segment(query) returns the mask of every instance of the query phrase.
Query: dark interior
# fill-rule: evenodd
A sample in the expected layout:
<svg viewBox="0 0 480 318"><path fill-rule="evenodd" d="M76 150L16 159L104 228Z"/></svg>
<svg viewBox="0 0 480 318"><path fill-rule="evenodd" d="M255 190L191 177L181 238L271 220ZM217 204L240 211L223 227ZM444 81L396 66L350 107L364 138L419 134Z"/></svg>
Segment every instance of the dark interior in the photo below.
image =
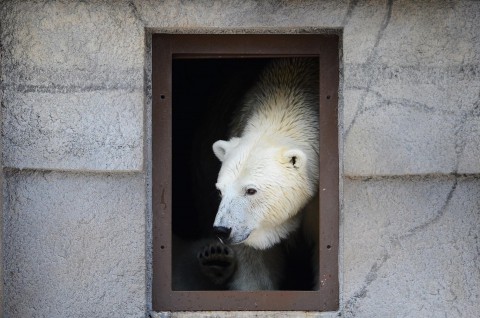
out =
<svg viewBox="0 0 480 318"><path fill-rule="evenodd" d="M214 156L211 146L217 139L228 139L228 126L235 108L239 103L244 93L252 84L268 59L181 59L173 61L173 80L172 85L173 91L172 104L173 156L172 160L173 172L172 190L173 196L173 232L181 237L193 239L208 236L219 202L215 184L220 165L218 159Z"/></svg>
<svg viewBox="0 0 480 318"><path fill-rule="evenodd" d="M260 71L271 59L262 58L236 59L173 59L173 78L172 87L173 91L172 102L172 170L172 230L175 235L184 239L193 240L211 236L211 230L220 199L215 186L220 163L213 153L211 146L217 139L228 139L228 129L229 123L246 90L253 85ZM313 281L312 258L312 251L310 246L302 246L291 253L287 261L289 276L282 290L311 290Z"/></svg>

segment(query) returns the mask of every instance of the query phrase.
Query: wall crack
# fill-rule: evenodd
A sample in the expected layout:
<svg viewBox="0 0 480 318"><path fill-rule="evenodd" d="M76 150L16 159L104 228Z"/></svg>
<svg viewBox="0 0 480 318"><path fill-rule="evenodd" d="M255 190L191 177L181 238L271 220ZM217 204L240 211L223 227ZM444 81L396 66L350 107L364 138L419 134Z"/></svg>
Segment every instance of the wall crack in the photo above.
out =
<svg viewBox="0 0 480 318"><path fill-rule="evenodd" d="M444 203L441 208L437 211L436 215L431 219L422 224L419 225L411 229L405 234L399 237L398 236L398 240L403 240L408 238L414 235L428 227L437 223L442 218L446 211L457 187L458 183L458 179L459 178L455 177L454 183L448 193Z"/></svg>
<svg viewBox="0 0 480 318"><path fill-rule="evenodd" d="M386 251L381 255L381 259L373 264L366 276L362 287L356 292L353 295L345 304L345 313L349 316L355 316L360 305L359 302L367 296L369 287L378 277L378 273L385 263L391 258L392 254ZM405 235L390 239L396 246L401 245L401 241L409 238L417 234L423 230L439 222L439 221L444 215L452 199L458 184L458 177L455 176L454 182L447 195L443 204L434 217L426 222L411 229ZM394 249L393 253L395 253Z"/></svg>
<svg viewBox="0 0 480 318"><path fill-rule="evenodd" d="M373 67L374 63L378 58L378 47L380 42L384 35L385 31L388 26L390 22L392 12L393 4L393 0L387 0L387 9L383 20L379 30L376 36L375 42L373 47L372 52L368 57L366 61L363 65L363 69L367 69L366 73L368 78L365 91L361 94L359 105L353 119L349 125L346 129L344 134L345 138L348 136L351 129L355 123L358 116L364 112L364 106L366 98L368 94L373 83L374 76L372 76L374 71Z"/></svg>

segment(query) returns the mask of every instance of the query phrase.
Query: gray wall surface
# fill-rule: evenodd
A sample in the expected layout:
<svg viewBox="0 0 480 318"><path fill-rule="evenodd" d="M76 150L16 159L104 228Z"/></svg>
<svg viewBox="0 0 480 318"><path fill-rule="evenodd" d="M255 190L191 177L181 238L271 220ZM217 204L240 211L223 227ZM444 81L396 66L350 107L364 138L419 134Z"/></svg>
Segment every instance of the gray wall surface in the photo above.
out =
<svg viewBox="0 0 480 318"><path fill-rule="evenodd" d="M3 260L3 194L0 197L0 259ZM2 267L3 261L0 265L0 318L3 318L3 265ZM3 189L3 168L0 172L0 188ZM0 76L2 73L2 52L0 49ZM3 96L0 84L0 105L3 105ZM3 122L2 117L2 113L0 110L0 124ZM2 141L0 138L0 152L2 152ZM0 158L0 166L2 163L2 158Z"/></svg>
<svg viewBox="0 0 480 318"><path fill-rule="evenodd" d="M150 144L151 112L149 39L154 32L211 33L335 31L342 35L339 118L341 185L340 311L333 313L308 313L304 316L385 317L477 317L480 307L480 1L457 0L447 1L355 1L114 1L0 1L1 81L2 105L3 221L4 317L145 317L151 309L150 283L151 271ZM236 313L202 313L206 316L240 316ZM285 317L284 313L257 313L257 316ZM194 313L177 313L172 316L194 316Z"/></svg>

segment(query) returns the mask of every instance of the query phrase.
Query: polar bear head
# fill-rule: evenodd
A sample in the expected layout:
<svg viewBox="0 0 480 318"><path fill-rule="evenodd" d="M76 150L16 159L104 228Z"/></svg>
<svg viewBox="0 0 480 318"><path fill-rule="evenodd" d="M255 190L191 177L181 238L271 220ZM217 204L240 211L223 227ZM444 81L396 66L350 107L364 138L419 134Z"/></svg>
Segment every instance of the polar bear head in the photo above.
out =
<svg viewBox="0 0 480 318"><path fill-rule="evenodd" d="M308 158L307 151L300 149L276 136L260 137L254 135L240 138L233 138L228 141L220 140L213 144L213 151L222 164L216 185L222 199L214 223L214 229L221 229L223 238L227 243L234 244L243 243L257 249L266 249L276 244L299 226L300 216L299 212L316 192L316 183L311 179L318 177L318 172L312 170L309 166L316 167L318 158Z"/></svg>

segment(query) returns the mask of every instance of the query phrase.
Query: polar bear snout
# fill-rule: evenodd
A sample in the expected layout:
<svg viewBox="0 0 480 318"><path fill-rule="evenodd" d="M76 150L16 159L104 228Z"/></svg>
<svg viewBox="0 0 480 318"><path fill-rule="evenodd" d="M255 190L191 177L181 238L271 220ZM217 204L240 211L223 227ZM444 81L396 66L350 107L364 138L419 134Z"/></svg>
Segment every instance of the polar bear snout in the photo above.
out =
<svg viewBox="0 0 480 318"><path fill-rule="evenodd" d="M222 242L226 242L228 239L232 230L233 229L222 226L213 226L213 231L214 233Z"/></svg>

